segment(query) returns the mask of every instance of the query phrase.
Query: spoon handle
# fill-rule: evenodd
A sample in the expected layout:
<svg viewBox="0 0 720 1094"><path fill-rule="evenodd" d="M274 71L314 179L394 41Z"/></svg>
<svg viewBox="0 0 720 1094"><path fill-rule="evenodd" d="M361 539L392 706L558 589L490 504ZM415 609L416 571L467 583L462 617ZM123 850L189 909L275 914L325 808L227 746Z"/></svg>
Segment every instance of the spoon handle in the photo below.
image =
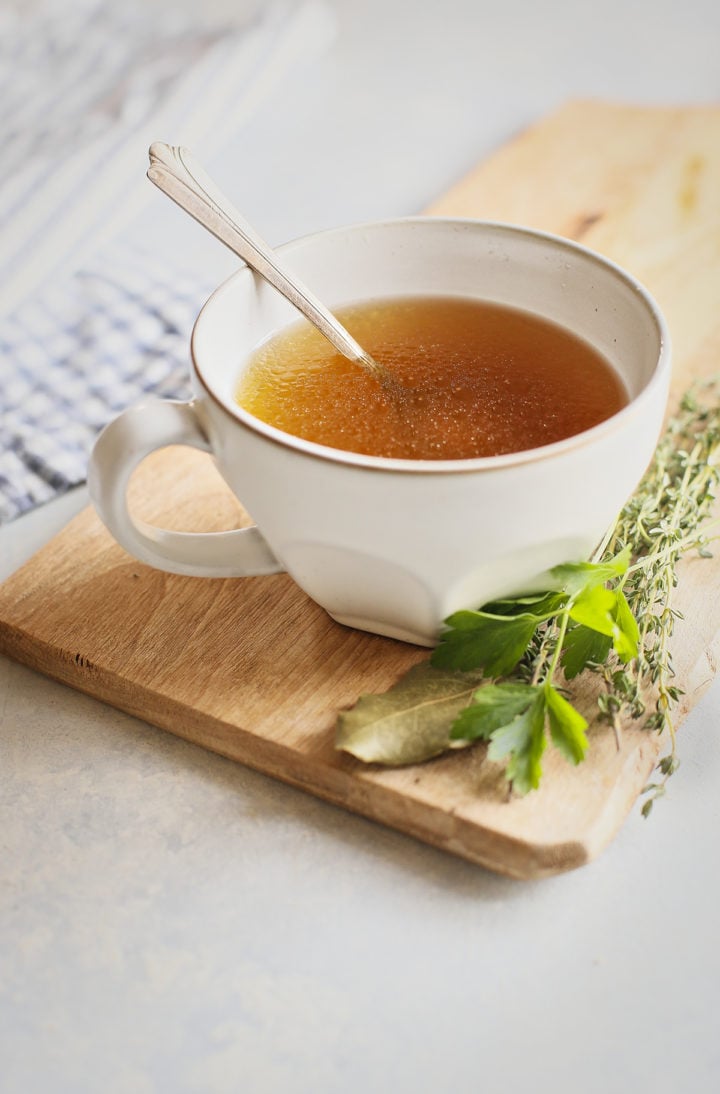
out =
<svg viewBox="0 0 720 1094"><path fill-rule="evenodd" d="M262 276L295 306L331 343L343 355L377 372L380 367L360 346L322 303L293 275L285 274L276 255L243 218L195 160L187 148L154 141L149 150L150 164L147 174L150 180Z"/></svg>

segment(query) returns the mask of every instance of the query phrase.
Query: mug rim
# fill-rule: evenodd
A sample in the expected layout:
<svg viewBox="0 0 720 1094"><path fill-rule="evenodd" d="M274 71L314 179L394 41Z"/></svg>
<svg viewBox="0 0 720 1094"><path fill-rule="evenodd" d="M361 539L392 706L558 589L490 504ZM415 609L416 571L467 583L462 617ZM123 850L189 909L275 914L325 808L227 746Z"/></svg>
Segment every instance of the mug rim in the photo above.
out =
<svg viewBox="0 0 720 1094"><path fill-rule="evenodd" d="M484 219L421 215L384 219L332 227L300 236L276 248L278 252L286 254L318 238L358 231L376 230L406 224L437 224L497 230L515 236L519 235L546 242L559 249L582 255L609 271L640 297L653 321L658 337L659 350L652 375L640 392L618 411L590 428L546 445L497 455L448 460L414 459L375 456L334 448L295 436L259 419L236 402L230 403L216 393L203 373L196 344L199 327L210 321L207 314L215 302L238 279L252 272L245 263L217 286L202 306L193 326L190 343L190 352L193 369L200 384L212 401L233 418L268 441L320 460L370 470L422 474L434 474L488 471L513 467L561 456L602 440L620 428L640 411L646 402L651 401L657 388L665 385L669 377L671 354L670 334L663 313L652 295L640 281L617 263L580 243L556 234L508 222Z"/></svg>

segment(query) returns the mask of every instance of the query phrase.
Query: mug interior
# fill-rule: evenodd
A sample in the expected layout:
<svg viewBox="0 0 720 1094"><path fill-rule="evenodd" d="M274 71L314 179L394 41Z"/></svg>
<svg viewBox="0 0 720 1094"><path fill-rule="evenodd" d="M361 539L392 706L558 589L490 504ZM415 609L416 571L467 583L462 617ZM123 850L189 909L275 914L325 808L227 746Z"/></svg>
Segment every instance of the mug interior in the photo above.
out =
<svg viewBox="0 0 720 1094"><path fill-rule="evenodd" d="M192 353L199 382L229 413L273 439L317 455L363 464L440 470L451 465L506 464L577 445L639 407L655 385L666 383L669 366L669 341L663 317L647 291L625 271L590 250L559 237L512 226L487 222L424 217L374 223L327 231L303 238L280 248L289 265L330 308L388 297L442 295L476 298L525 310L563 326L593 346L612 364L628 389L629 405L589 430L539 449L460 461L422 461L394 460L343 452L301 440L263 423L237 404L235 396L241 374L258 345L299 318L297 311L261 278L244 266L215 291L203 308L193 330Z"/></svg>

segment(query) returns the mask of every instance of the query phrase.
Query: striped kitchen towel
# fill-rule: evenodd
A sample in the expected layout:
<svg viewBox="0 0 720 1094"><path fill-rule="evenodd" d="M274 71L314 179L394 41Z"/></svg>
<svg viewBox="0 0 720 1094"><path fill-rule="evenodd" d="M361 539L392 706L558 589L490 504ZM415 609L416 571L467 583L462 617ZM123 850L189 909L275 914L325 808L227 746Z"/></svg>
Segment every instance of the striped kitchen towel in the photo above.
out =
<svg viewBox="0 0 720 1094"><path fill-rule="evenodd" d="M183 0L169 6L148 5L142 0L67 0L62 6L48 0L30 7L0 8L0 101L4 102L0 136L3 170L0 185L0 524L85 480L88 451L98 430L121 409L147 394L176 397L185 395L189 335L196 314L212 286L202 275L146 253L132 231L133 221L154 192L138 169L138 158L160 134L199 148L204 156L232 137L267 92L297 62L330 42L333 25L328 9L316 0L221 5L234 13L232 22L202 16Z"/></svg>

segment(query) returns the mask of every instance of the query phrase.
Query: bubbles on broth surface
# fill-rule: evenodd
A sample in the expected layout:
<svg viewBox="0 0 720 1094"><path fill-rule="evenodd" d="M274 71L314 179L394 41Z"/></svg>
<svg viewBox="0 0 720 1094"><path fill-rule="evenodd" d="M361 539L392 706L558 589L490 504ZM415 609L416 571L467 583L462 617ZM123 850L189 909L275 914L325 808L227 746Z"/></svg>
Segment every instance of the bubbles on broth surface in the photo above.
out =
<svg viewBox="0 0 720 1094"><path fill-rule="evenodd" d="M399 391L388 390L372 374L338 354L320 334L303 322L268 340L255 353L237 389L237 402L260 419L299 437L335 448L378 456L417 459L456 459L496 455L538 447L585 430L617 412L629 399L616 370L591 346L563 328L524 311L470 299L451 297L393 298L337 310L337 316L360 344L399 380Z"/></svg>

